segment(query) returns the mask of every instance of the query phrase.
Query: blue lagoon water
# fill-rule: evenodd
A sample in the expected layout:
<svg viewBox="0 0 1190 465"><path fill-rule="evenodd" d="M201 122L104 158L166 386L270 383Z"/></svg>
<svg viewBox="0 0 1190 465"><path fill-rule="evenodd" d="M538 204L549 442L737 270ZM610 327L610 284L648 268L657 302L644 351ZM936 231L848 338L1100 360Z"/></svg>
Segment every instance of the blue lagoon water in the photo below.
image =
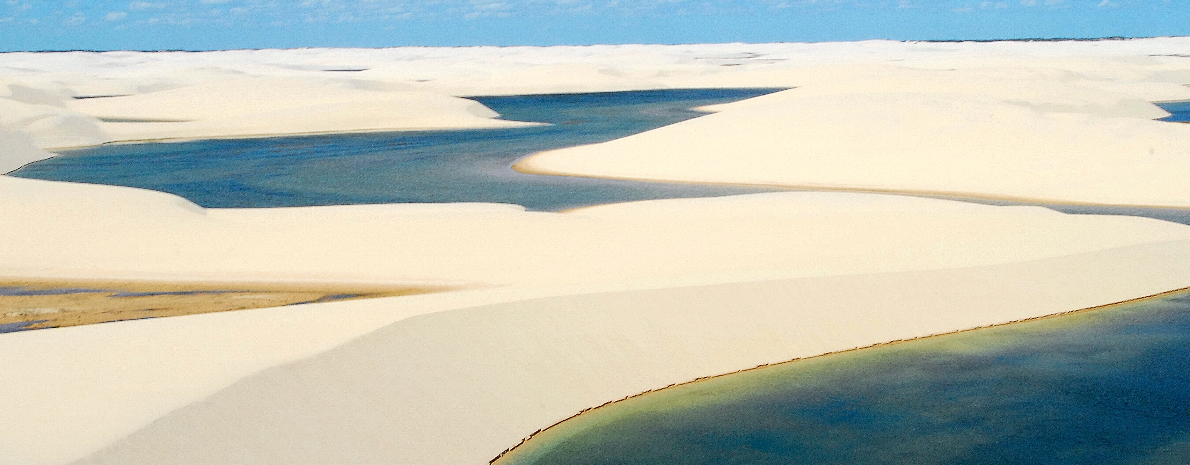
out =
<svg viewBox="0 0 1190 465"><path fill-rule="evenodd" d="M11 175L30 178L138 187L177 194L205 207L274 207L421 202L491 202L519 204L535 210L555 210L598 204L647 199L716 196L776 190L771 188L606 180L577 177L532 175L514 172L510 167L520 158L541 151L612 140L703 115L690 108L739 100L773 92L780 89L703 89L472 98L499 112L503 119L551 123L540 127L500 129L370 133L136 144L116 144L62 152L60 156L26 166Z"/></svg>
<svg viewBox="0 0 1190 465"><path fill-rule="evenodd" d="M814 464L1187 464L1190 456L1190 292L1112 307L785 363L665 389L595 409L541 433L498 461L497 465L543 465L630 464L635 465Z"/></svg>
<svg viewBox="0 0 1190 465"><path fill-rule="evenodd" d="M1190 122L1190 101L1176 101L1172 102L1161 102L1156 104L1171 114L1171 116L1162 119L1162 121L1177 122Z"/></svg>

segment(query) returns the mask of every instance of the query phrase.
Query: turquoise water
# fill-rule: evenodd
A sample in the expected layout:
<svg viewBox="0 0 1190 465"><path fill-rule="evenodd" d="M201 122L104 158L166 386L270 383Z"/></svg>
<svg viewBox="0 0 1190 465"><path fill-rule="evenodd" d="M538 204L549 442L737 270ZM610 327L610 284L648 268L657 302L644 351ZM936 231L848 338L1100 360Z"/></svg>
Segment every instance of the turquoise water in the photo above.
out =
<svg viewBox="0 0 1190 465"><path fill-rule="evenodd" d="M543 432L499 461L497 465L682 464L1183 464L1190 461L1190 292L1113 307L780 364L662 390L596 409Z"/></svg>
<svg viewBox="0 0 1190 465"><path fill-rule="evenodd" d="M205 207L270 207L421 202L492 202L520 204L534 210L558 210L581 206L647 199L714 196L773 191L769 188L624 181L523 174L509 169L516 160L539 151L612 140L702 115L689 108L739 100L773 92L780 89L704 89L474 98L510 120L544 122L552 125L532 128L344 134L292 137L110 145L62 152L60 156L29 165L11 175L29 178L138 187L177 194Z"/></svg>

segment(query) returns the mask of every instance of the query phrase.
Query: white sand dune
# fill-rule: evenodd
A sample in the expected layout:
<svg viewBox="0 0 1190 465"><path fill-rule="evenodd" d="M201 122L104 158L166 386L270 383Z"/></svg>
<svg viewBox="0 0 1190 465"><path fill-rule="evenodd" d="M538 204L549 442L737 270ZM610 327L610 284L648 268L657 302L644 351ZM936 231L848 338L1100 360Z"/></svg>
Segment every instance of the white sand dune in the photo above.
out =
<svg viewBox="0 0 1190 465"><path fill-rule="evenodd" d="M256 77L127 96L78 100L67 105L72 109L104 119L100 126L115 141L190 138L237 137L288 134L392 130L521 127L533 124L496 119L497 113L474 101L429 92L385 92L313 84L289 79Z"/></svg>
<svg viewBox="0 0 1190 465"><path fill-rule="evenodd" d="M433 428L393 417L374 423L361 410L332 408L345 416L293 424L311 435L345 442L338 430L350 417L380 434L445 436L473 446L428 442L409 449L330 447L336 456L308 455L309 463L336 463L361 456L407 463L440 463L425 456L483 458L511 445L506 442L597 402L691 378L799 356L929 334L1103 304L1181 287L1190 271L1180 257L1190 251L1190 227L1142 218L1068 215L1033 207L994 207L947 201L864 194L792 193L642 202L586 208L570 213L537 213L500 205L405 205L254 210L205 210L171 195L133 189L1 178L0 211L7 220L0 229L0 243L22 245L2 249L6 275L217 280L362 281L506 286L488 290L122 323L4 335L0 340L0 380L21 396L0 398L0 438L29 463L63 463L89 454L173 411L266 368L323 352L370 331L413 315L553 295L563 299L536 304L542 308L500 324L589 333L588 346L541 352L542 367L574 362L577 371L590 364L645 363L626 372L639 379L624 386L593 373L589 389L555 391L546 406L520 413L524 396L484 407L487 413L449 430L468 411L455 406L473 391L443 391L419 380L400 389L437 393L433 399L388 395L400 386L374 386L388 401L354 395L367 402L444 410ZM947 284L924 279L888 285L921 299L936 296L930 312L881 292L862 306L843 299L829 311L813 314L814 306L846 293L842 284L791 311L786 293L819 287L813 276L855 276L862 283L879 273L930 271L935 277L972 273L970 278ZM785 343L734 330L714 337L742 348L724 351L725 362L692 363L665 350L631 363L620 358L683 342L698 346L722 328L724 317L783 331L828 331L810 342L792 337ZM427 356L455 358L451 370L470 370L468 355L446 349L461 331L482 329L503 337L485 348L495 353L526 351L524 337L490 321L491 316L391 344L429 343L444 352L422 351ZM233 426L219 422L195 427L187 443L198 449L240 450L217 432ZM105 464L156 461L209 464L210 456L173 456L154 445L131 458L102 458ZM291 460L272 439L249 435L257 445L245 450L244 464ZM997 301L1002 307L953 309L953 320L940 318L941 305L954 297L942 289ZM485 386L425 364L425 378L460 388ZM647 315L679 311L678 303L706 302L688 321L665 323ZM512 389L577 373L515 370L524 376L504 387ZM859 316L840 322L814 319L845 315L850 312L885 311L889 319L871 327ZM611 327L590 326L590 317L566 317L576 306L615 316ZM283 389L340 389L335 378L318 375ZM637 292L612 298L564 297L636 288ZM244 407L247 416L282 414L263 402L259 411ZM675 367L649 376L648 368L669 358ZM650 329L644 334L613 336L627 325ZM738 300L766 317L739 315ZM486 424L494 416L509 418L505 423ZM352 363L362 373L377 367ZM1067 263L1056 270L1038 263ZM668 307L652 300L667 295Z"/></svg>
<svg viewBox="0 0 1190 465"><path fill-rule="evenodd" d="M1036 207L1001 207L875 194L788 193L606 205L562 213L528 212L518 206L489 204L399 205L231 210L203 209L177 196L127 188L37 181L0 176L0 277L444 284L470 288L456 292L116 323L0 335L0 387L10 395L0 396L0 464L120 463L482 463L535 430L597 404L649 389L783 360L1101 305L1190 286L1190 227L1144 218L1067 215ZM0 53L0 173L49 155L39 149L119 140L514 125L460 96L690 87L797 87L777 94L713 108L715 114L609 143L541 154L527 162L534 169L595 176L808 185L845 189L931 191L1086 202L1190 206L1182 175L1190 158L1190 126L1153 121L1166 113L1147 102L1190 98L1190 38L1044 43L860 43L645 46L249 50L203 53Z"/></svg>
<svg viewBox="0 0 1190 465"><path fill-rule="evenodd" d="M100 127L99 119L54 105L32 103L0 98L0 130L20 132L29 137L31 142L39 147L69 147L98 145L111 140Z"/></svg>
<svg viewBox="0 0 1190 465"><path fill-rule="evenodd" d="M1190 172L1190 125L1152 121L1169 114L1146 100L1190 98L1190 88L1151 83L1102 83L1063 72L1037 73L988 69L958 71L859 67L845 70L830 68L805 75L805 86L742 102L707 108L719 113L607 143L558 150L533 156L518 165L521 170L545 173L641 179L744 183L861 190L949 193L963 195L1106 204L1190 206L1190 189L1178 173Z"/></svg>
<svg viewBox="0 0 1190 465"><path fill-rule="evenodd" d="M1148 242L1190 239L1190 227L1142 218L1066 215L1035 207L997 207L905 197L816 193L763 194L716 199L664 200L585 208L571 213L527 212L516 206L491 204L389 205L301 208L205 210L175 196L136 189L0 178L0 243L23 245L0 248L0 262L6 275L125 278L269 281L362 281L483 286L523 284L570 284L733 272L776 273L775 277L947 268L1026 260Z"/></svg>
<svg viewBox="0 0 1190 465"><path fill-rule="evenodd" d="M501 124L482 113L479 118L445 96L612 91L641 89L768 86L842 89L854 93L867 89L903 92L920 91L1002 96L1011 100L1023 94L1048 99L1046 109L1086 106L1086 89L1109 91L1135 99L1156 100L1190 99L1190 71L1185 64L1186 37L1121 41L1048 43L913 43L886 41L809 44L739 44L433 48L254 50L211 52L131 52L7 53L0 55L0 83L21 87L3 99L57 106L75 116L153 120L185 120L189 123L111 123L99 125L111 141L139 138L181 138L460 127L490 127ZM77 121L68 127L41 129L47 142L81 145L103 143ZM1134 101L1126 103L1132 114L1157 115L1159 111ZM74 101L70 97L111 97ZM419 92L438 94L434 99Z"/></svg>

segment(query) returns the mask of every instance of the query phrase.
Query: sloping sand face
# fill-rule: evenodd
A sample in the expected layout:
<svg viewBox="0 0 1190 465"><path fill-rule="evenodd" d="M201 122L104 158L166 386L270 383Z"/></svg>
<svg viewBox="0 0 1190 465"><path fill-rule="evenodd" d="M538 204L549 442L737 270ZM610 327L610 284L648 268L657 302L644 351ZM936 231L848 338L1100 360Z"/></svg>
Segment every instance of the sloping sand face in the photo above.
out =
<svg viewBox="0 0 1190 465"><path fill-rule="evenodd" d="M0 153L0 172L7 173L15 170L27 164L54 156L55 155L40 149L35 146L31 137L25 133L0 129L0 143L4 148Z"/></svg>
<svg viewBox="0 0 1190 465"><path fill-rule="evenodd" d="M1036 207L999 207L871 194L792 193L630 203L548 214L495 204L393 205L210 211L175 196L139 190L0 177L0 275L13 277L339 283L471 286L465 291L112 323L0 335L0 386L13 395L0 396L0 461L22 464L103 463L484 463L525 436L586 408L668 384L811 355L1108 304L1190 286L1190 227L1142 218L1065 215ZM527 162L536 169L598 176L817 185L835 188L947 192L1088 202L1187 205L1190 197L1174 179L1185 171L1185 127L1151 120L1165 115L1146 101L1187 98L1190 63L1182 56L1187 38L1081 43L906 44L893 43L353 50L243 51L202 54L6 54L0 57L13 106L54 117L21 119L0 161L13 167L45 154L32 146L94 130L113 140L112 125L191 124L186 131L153 137L207 136L276 117L285 124L253 128L254 133L330 124L368 99L400 107L400 101L424 101L433 114L470 124L500 124L459 95L714 86L776 86L796 89L715 109L720 113L617 141L544 154ZM395 115L364 112L365 117L326 130L364 130ZM239 99L233 83L290 83Z"/></svg>
<svg viewBox="0 0 1190 465"><path fill-rule="evenodd" d="M1077 309L1184 284L1187 279L1188 242L1137 246L1029 262L951 270L799 279L565 296L434 313L403 320L323 354L261 372L163 418L79 463L141 463L149 461L176 463L483 463L523 437L587 407L712 373L725 373L762 364L887 341ZM180 323L179 319L146 322L167 325ZM132 407L145 405L145 400L130 399ZM216 328L237 331L211 319ZM394 300L391 309L404 307Z"/></svg>

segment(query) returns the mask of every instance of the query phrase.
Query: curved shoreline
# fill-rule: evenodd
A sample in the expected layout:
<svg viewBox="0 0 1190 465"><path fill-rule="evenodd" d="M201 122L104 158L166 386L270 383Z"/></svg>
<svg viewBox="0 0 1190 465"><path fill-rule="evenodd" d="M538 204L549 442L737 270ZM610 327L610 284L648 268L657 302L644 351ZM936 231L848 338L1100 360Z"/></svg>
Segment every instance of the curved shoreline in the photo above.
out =
<svg viewBox="0 0 1190 465"><path fill-rule="evenodd" d="M1164 298L1170 296L1190 292L1190 287L1182 288L1107 304L1006 322L975 327L959 330L877 343L866 346L831 352L777 362L761 364L757 366L720 374L699 377L688 381L669 384L663 387L651 389L606 402L597 406L585 408L569 417L537 430L523 439L517 444L505 450L487 462L493 465L499 464L500 460L511 454L515 454L530 441L539 435L600 408L680 386L686 386L706 380L723 378L738 374L775 366L822 358L835 355L859 352L874 348L891 346L899 344L972 332L992 328L997 328L1035 321L1059 318L1072 315L1110 309L1115 307Z"/></svg>

